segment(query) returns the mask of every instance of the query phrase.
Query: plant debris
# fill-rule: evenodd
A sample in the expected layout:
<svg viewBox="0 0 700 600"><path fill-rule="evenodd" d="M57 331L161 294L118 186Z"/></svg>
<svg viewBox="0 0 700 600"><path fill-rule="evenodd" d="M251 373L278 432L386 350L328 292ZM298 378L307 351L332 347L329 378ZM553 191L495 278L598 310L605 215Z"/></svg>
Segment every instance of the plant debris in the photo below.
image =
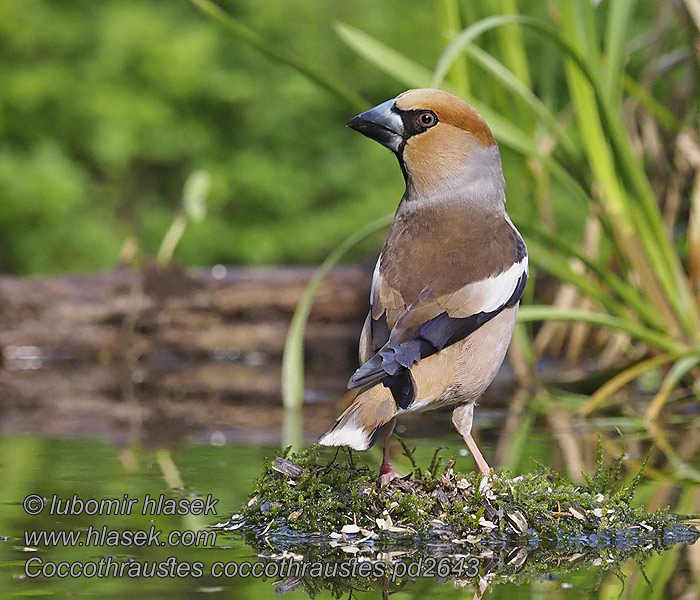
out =
<svg viewBox="0 0 700 600"><path fill-rule="evenodd" d="M695 543L699 531L665 509L649 513L630 504L642 472L626 486L619 485L622 458L606 465L601 451L595 473L582 485L574 485L540 464L538 472L514 477L504 470L486 477L477 472L462 474L454 471L454 459L443 463L437 451L427 472L414 465L414 473L378 488L374 474L368 467L355 465L349 452L342 461L338 455L326 465L319 463L319 448L314 446L294 456L287 451L266 465L245 507L226 524L221 524L224 530L241 529L247 542L272 561L292 557L330 562L350 557L392 565L419 557L477 558L478 572L468 573L470 581L482 587L489 578L571 570L585 564L619 572L619 565L632 556L640 560L676 543ZM312 592L320 583L301 578L299 583ZM329 577L329 586L337 591L338 582ZM358 581L349 586L358 590ZM464 577L447 577L459 581Z"/></svg>

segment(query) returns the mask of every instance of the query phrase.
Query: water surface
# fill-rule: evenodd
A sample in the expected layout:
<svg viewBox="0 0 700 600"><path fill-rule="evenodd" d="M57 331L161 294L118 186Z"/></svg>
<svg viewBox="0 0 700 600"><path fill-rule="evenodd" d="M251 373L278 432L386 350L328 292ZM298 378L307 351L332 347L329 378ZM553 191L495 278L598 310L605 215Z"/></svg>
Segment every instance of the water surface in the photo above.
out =
<svg viewBox="0 0 700 600"><path fill-rule="evenodd" d="M215 544L187 546L105 547L60 545L25 547L24 532L38 530L84 531L88 528L124 531L161 530L164 541L171 531L198 531L229 518L247 499L253 479L261 473L264 457L273 457L281 443L239 443L231 429L213 427L195 438L181 437L177 443L160 439L149 449L148 437L127 441L98 437L73 438L7 433L0 436L0 537L0 582L3 598L38 597L152 598L156 597L269 598L275 594L275 578L212 577L211 565L260 560L235 532L217 532ZM536 469L533 458L575 477L572 468L591 468L599 434L610 452L620 447L621 439L615 427L622 425L628 446L630 475L648 447L648 435L631 421L592 421L582 427L571 421L544 418L537 414L521 417L509 434L512 444L499 445L499 438L511 426L504 413L483 411L479 424L486 456L499 457L516 473ZM576 569L567 574L546 574L512 582L499 582L487 592L486 598L692 598L700 594L697 574L700 543L692 546L681 545L647 561L644 567L650 586L633 560L622 566L625 584L604 565ZM37 556L43 562L96 562L107 556L117 563L131 558L144 564L200 563L202 574L198 577L29 577L25 573L25 562ZM697 512L700 499L698 485L656 456L635 500L650 510L667 505L684 514ZM428 465L434 448L441 444L449 446L444 452L456 456L456 470L472 470L473 464L448 426L448 415L437 415L418 423L408 424L409 444L417 446L416 456L420 464ZM50 504L37 517L26 514L21 501L32 493L48 499L82 499L127 498L140 500L128 515L50 515ZM216 515L142 515L143 501L147 494L152 498L174 499L217 498ZM391 592L394 598L471 598L474 590L435 578L421 578ZM679 451L693 450L692 428L686 423L668 436ZM353 597L372 598L383 597L380 581L371 590L353 593ZM258 436L251 429L244 438L250 440L276 437L262 425ZM379 450L374 449L359 458L378 465ZM695 452L684 462L691 470L700 467ZM291 599L309 597L298 588L282 596ZM410 465L398 456L396 469L408 473ZM318 598L332 598L330 591L320 589ZM34 560L30 572L35 573L39 562Z"/></svg>

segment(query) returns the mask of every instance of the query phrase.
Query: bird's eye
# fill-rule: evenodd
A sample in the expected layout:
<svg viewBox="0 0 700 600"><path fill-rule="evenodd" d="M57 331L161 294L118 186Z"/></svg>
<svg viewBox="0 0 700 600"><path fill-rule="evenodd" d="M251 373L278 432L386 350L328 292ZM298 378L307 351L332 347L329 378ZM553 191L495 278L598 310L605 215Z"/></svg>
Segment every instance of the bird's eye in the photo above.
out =
<svg viewBox="0 0 700 600"><path fill-rule="evenodd" d="M419 126L424 128L428 128L434 126L437 122L437 117L433 112L429 111L423 111L418 113L416 119Z"/></svg>

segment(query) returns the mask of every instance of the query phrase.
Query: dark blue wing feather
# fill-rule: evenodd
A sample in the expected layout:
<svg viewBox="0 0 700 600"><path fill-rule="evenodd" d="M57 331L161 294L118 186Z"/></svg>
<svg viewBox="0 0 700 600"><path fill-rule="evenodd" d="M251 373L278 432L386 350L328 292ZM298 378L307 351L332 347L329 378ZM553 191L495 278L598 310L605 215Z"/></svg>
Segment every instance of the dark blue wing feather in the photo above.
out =
<svg viewBox="0 0 700 600"><path fill-rule="evenodd" d="M386 343L376 354L356 371L348 382L348 388L352 389L372 386L380 382L391 389L395 399L401 408L407 409L415 398L415 391L410 372L411 367L417 362L465 338L506 308L513 306L519 302L522 297L527 281L527 273L522 273L511 296L506 302L494 311L476 313L468 317L450 317L446 311L423 324L416 332L413 339L397 344ZM384 320L384 327L389 331Z"/></svg>

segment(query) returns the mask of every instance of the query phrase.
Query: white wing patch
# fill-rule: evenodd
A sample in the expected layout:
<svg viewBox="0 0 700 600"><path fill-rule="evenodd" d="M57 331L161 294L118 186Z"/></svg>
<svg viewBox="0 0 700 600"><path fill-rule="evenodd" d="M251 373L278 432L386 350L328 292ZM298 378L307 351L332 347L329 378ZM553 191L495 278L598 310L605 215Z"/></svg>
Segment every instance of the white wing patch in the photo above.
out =
<svg viewBox="0 0 700 600"><path fill-rule="evenodd" d="M374 292L379 272L382 255L380 254L377 260L373 273L370 292L370 298L369 300L370 306L374 306Z"/></svg>
<svg viewBox="0 0 700 600"><path fill-rule="evenodd" d="M522 275L528 273L528 259L526 255L519 262L515 263L507 270L495 276L470 285L470 290L481 299L481 304L477 312L492 312L503 306L511 297L517 286Z"/></svg>

